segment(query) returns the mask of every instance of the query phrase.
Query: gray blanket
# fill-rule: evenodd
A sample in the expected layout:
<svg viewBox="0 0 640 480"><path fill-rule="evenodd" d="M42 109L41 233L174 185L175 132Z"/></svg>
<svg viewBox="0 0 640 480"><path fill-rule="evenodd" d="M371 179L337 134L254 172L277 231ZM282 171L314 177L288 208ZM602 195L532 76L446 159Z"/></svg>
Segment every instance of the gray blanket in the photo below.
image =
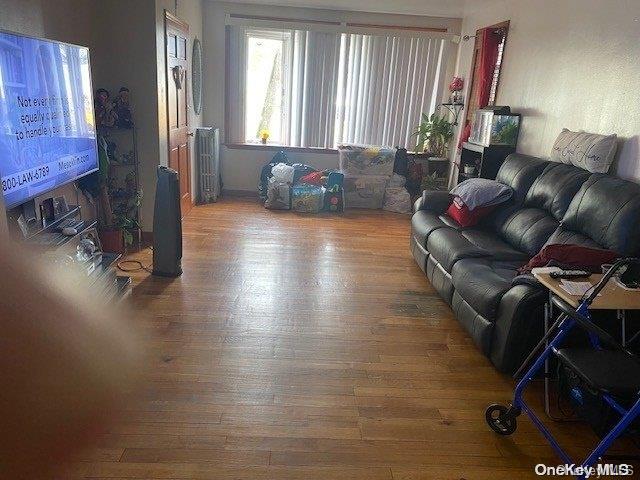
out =
<svg viewBox="0 0 640 480"><path fill-rule="evenodd" d="M479 178L474 178L463 181L453 188L450 193L459 198L462 203L471 211L479 207L494 205L505 202L511 198L513 194L513 190L508 186L494 180Z"/></svg>

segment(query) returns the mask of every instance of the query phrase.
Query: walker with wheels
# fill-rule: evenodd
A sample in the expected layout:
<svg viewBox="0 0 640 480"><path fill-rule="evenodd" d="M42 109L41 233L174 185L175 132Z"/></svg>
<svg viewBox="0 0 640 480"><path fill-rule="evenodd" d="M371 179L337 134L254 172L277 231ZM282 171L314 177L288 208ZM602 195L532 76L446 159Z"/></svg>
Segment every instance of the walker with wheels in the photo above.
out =
<svg viewBox="0 0 640 480"><path fill-rule="evenodd" d="M508 405L493 404L486 409L485 418L492 430L501 435L511 435L517 430L517 417L524 412L543 435L565 464L580 466L577 471L588 472L613 443L640 414L640 359L617 341L608 333L592 322L589 307L597 296L622 266L640 263L639 258L625 258L616 262L593 288L590 293L585 294L576 309L555 295L550 301L562 312L513 377L518 380L512 403ZM567 366L603 399L621 418L602 437L595 449L579 464L571 459L548 429L523 398L523 391L541 371L551 355L555 355L560 363ZM580 327L589 334L590 347L560 347L574 327ZM631 400L628 408L622 405L618 399L622 396ZM582 473L577 478L588 478L588 474Z"/></svg>

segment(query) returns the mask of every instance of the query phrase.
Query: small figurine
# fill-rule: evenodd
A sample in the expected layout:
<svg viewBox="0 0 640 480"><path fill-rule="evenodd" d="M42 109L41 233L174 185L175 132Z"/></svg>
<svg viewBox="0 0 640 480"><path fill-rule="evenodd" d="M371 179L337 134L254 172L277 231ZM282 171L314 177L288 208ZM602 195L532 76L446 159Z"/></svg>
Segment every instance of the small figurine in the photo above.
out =
<svg viewBox="0 0 640 480"><path fill-rule="evenodd" d="M130 90L126 87L121 87L117 96L113 103L117 116L117 126L121 128L128 129L132 128L134 124L132 118L130 99Z"/></svg>
<svg viewBox="0 0 640 480"><path fill-rule="evenodd" d="M106 127L110 128L115 126L118 116L111 101L109 92L103 88L99 88L95 94L94 104L97 127Z"/></svg>

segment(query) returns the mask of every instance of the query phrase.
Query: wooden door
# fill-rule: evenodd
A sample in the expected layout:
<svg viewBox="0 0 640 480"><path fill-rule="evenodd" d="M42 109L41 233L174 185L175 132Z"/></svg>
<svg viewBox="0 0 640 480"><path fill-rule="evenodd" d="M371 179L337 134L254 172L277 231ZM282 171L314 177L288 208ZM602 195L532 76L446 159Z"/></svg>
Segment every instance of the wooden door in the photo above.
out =
<svg viewBox="0 0 640 480"><path fill-rule="evenodd" d="M192 206L190 159L188 116L187 86L188 82L188 56L189 25L176 17L165 11L166 78L167 92L167 113L168 133L169 167L177 171L179 175L181 202L181 212L183 216L189 212Z"/></svg>

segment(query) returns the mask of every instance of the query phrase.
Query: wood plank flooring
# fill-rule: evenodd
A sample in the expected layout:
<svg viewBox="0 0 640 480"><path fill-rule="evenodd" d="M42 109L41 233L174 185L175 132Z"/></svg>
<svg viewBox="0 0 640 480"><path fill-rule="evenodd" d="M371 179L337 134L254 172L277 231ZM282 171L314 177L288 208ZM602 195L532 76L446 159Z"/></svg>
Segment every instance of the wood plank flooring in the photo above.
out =
<svg viewBox="0 0 640 480"><path fill-rule="evenodd" d="M485 405L511 397L513 382L495 371L487 359L480 354L413 261L409 252L409 217L381 212L352 210L342 215L309 216L266 210L251 200L234 199L194 208L184 222L184 274L178 279L155 278L143 272L135 274L132 300L149 354L150 381L143 388L143 400L130 405L126 417L98 435L97 445L80 455L66 477L101 479L293 479L352 480L499 479L534 478L533 466L540 462L554 465L560 462L527 419L521 418L517 434L504 439L490 432L483 419ZM595 439L588 429L578 424L557 424L554 429L573 454L584 454ZM149 251L131 257L151 262ZM537 391L531 401L540 404Z"/></svg>

